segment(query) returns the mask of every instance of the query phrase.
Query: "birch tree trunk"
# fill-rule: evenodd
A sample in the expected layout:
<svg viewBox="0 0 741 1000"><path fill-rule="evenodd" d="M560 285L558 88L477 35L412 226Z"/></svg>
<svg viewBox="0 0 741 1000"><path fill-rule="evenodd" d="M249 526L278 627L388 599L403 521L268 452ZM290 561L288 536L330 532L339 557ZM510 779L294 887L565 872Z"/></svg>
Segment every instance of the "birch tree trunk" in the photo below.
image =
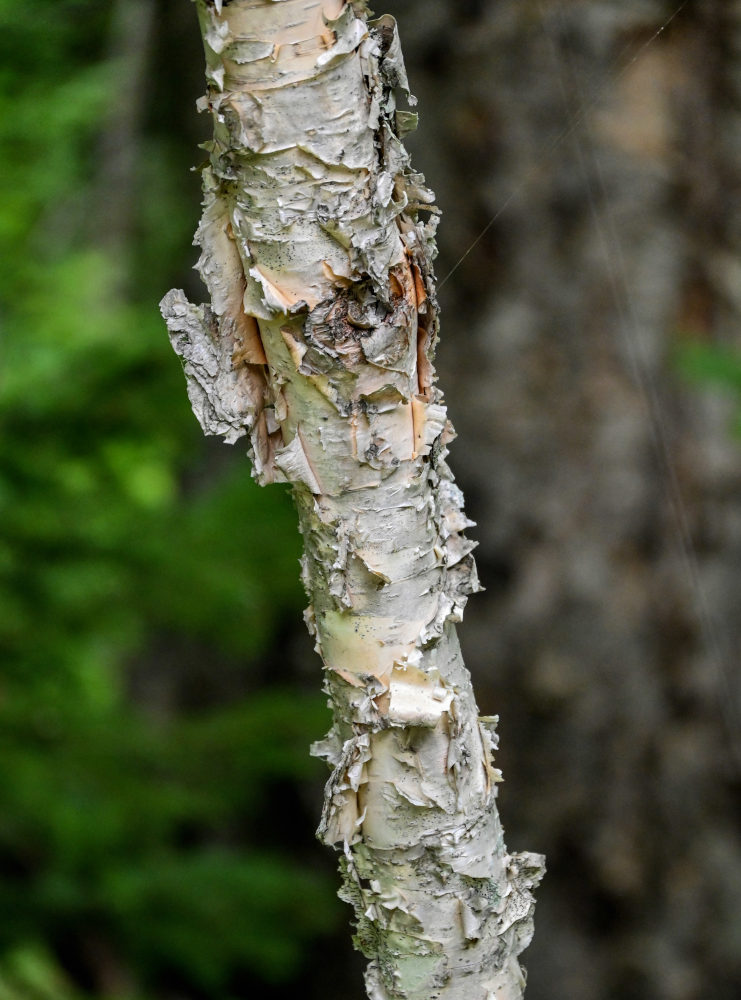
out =
<svg viewBox="0 0 741 1000"><path fill-rule="evenodd" d="M543 875L540 855L507 853L497 812L494 719L480 719L455 633L468 596L478 588L461 496L445 460L453 434L431 364L438 327L432 269L436 212L423 178L412 170L400 137L414 125L414 114L396 109L397 97L409 93L395 24L389 16L368 22L364 3L326 0L197 0L207 62L208 93L201 106L213 112L214 136L203 172L204 210L196 239L202 250L198 268L210 292L211 305L193 306L180 290L168 293L161 304L174 347L183 360L190 399L204 430L233 442L248 434L254 475L262 483L291 482L305 544L303 579L310 601L305 617L322 659L335 723L328 737L312 749L332 766L318 835L342 851L343 897L355 906L358 946L370 959L365 981L370 999L512 1000L523 995L524 977L517 958L532 936L532 889Z"/></svg>

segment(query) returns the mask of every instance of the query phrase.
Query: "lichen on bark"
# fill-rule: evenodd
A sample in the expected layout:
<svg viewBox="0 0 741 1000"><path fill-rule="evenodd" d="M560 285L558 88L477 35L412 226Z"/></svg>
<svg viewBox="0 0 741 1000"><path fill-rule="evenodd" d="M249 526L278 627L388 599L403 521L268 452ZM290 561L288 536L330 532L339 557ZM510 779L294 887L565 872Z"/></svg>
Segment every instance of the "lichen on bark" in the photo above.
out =
<svg viewBox="0 0 741 1000"><path fill-rule="evenodd" d="M478 589L462 498L445 459L453 433L432 366L438 323L432 263L437 209L421 175L414 172L401 140L415 116L396 107L399 97L410 98L395 21L389 15L370 21L365 4L337 0L197 0L210 86L201 108L211 110L215 127L204 178L204 213L195 239L202 249L198 267L210 293L211 305L194 307L179 290L168 293L161 304L174 348L184 362L190 400L205 432L233 441L247 435L256 479L292 483L305 545L302 575L310 603L305 616L322 660L335 725L313 751L331 766L319 836L342 851L343 897L355 906L358 945L370 960L365 980L370 1000L511 1000L522 995L525 981L517 957L532 936L532 893L544 870L539 854L507 854L496 808L495 723L479 716L455 632L468 596Z"/></svg>

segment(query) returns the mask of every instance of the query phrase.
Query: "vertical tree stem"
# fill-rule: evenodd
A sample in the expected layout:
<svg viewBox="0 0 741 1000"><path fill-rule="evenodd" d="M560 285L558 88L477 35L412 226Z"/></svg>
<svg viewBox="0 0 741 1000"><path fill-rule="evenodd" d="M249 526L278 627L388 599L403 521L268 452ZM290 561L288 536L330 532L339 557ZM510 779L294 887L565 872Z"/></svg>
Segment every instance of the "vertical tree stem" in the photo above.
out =
<svg viewBox="0 0 741 1000"><path fill-rule="evenodd" d="M174 290L161 303L175 349L183 360L191 403L205 431L234 441L248 433L254 473L260 482L292 482L305 544L303 579L311 603L305 615L322 659L335 722L327 739L313 748L331 765L319 835L342 851L343 897L355 905L358 945L370 959L365 983L371 1000L512 1000L523 993L524 979L517 957L532 936L532 888L543 874L540 855L507 855L496 809L495 720L480 719L454 631L468 596L478 587L462 500L444 457L453 434L431 366L438 322L432 268L436 212L422 176L413 172L400 138L415 116L397 109L397 98L409 93L395 23L389 16L368 22L364 3L329 0L197 0L206 56L214 136L203 173L205 202L197 239L202 251L198 266L212 298L209 306L194 306Z"/></svg>

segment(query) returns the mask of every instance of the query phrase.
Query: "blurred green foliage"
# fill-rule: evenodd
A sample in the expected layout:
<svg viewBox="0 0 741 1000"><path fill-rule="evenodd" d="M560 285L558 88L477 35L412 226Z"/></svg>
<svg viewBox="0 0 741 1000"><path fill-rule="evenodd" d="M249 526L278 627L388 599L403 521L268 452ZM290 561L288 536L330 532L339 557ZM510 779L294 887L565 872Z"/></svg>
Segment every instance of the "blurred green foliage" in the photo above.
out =
<svg viewBox="0 0 741 1000"><path fill-rule="evenodd" d="M228 998L240 976L270 983L295 973L311 941L334 924L337 914L331 882L259 835L277 783L284 795L321 774L306 747L328 724L321 698L274 687L249 696L249 669L276 644L281 619L300 614L295 515L284 493L256 488L244 460L237 465L206 449L188 406L184 382L155 305L173 275L183 271L197 208L173 184L172 136L162 126L142 124L135 177L134 236L111 241L104 210L106 177L101 177L100 140L117 99L122 64L107 57L114 5L101 0L0 1L0 463L0 1000L77 1000L81 996L155 997L162 982L177 983L186 997ZM146 704L132 693L132 676L176 670L161 653L176 643L169 660L190 643L204 660L203 671L234 671L238 698L212 697L205 680L203 704Z"/></svg>
<svg viewBox="0 0 741 1000"><path fill-rule="evenodd" d="M687 340L680 348L677 355L678 366L682 374L689 380L699 386L711 386L733 396L738 405L734 419L734 432L741 437L741 354L736 350L726 348L696 340Z"/></svg>

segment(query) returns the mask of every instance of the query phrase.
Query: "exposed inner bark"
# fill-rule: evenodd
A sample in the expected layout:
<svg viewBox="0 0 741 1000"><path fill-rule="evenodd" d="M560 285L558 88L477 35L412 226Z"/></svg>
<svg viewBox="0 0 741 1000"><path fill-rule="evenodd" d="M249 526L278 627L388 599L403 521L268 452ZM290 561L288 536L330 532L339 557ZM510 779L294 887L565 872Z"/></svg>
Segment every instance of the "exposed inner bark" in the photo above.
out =
<svg viewBox="0 0 741 1000"><path fill-rule="evenodd" d="M322 657L335 723L328 737L313 749L331 765L319 835L342 850L343 897L355 904L358 945L371 960L365 980L370 998L505 1000L522 996L524 978L516 958L532 936L532 888L543 874L540 855L507 855L495 805L494 720L480 719L454 630L469 595L478 588L461 496L444 458L453 433L431 366L438 325L432 267L435 210L422 176L413 172L400 138L414 117L396 108L397 95L409 93L394 20L388 16L368 23L361 4L336 0L198 0L210 88L202 104L214 114L214 136L204 174L204 212L196 239L203 251L198 266L211 295L211 306L194 306L174 290L161 303L175 349L183 359L191 402L204 430L232 442L248 434L254 473L260 482L292 482L305 543L303 579L311 603L305 615ZM431 214L431 223L419 220L420 208Z"/></svg>

